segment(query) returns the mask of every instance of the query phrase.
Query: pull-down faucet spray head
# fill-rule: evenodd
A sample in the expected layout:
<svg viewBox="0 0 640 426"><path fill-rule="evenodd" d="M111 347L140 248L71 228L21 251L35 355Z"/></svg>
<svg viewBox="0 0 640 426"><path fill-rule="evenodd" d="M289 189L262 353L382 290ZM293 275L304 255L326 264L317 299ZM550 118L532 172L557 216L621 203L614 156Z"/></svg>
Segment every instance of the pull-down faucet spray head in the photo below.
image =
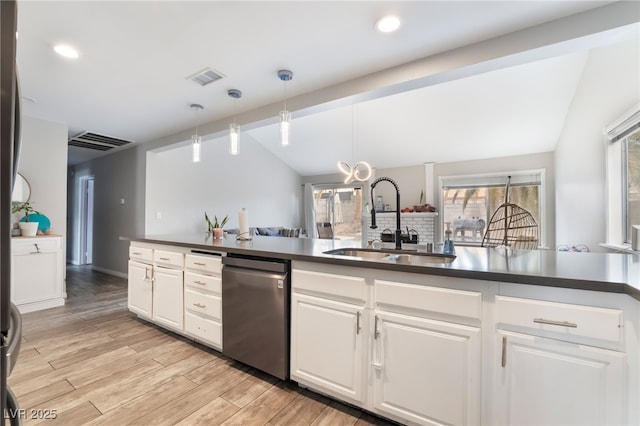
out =
<svg viewBox="0 0 640 426"><path fill-rule="evenodd" d="M382 181L386 181L391 183L394 187L396 191L396 219L395 242L395 249L401 249L401 236L400 203L400 193L399 188L397 184L393 179L386 177L380 177L374 181L371 185L371 200L375 199L373 198L373 191L377 184ZM377 229L376 221L375 206L371 210L371 229Z"/></svg>

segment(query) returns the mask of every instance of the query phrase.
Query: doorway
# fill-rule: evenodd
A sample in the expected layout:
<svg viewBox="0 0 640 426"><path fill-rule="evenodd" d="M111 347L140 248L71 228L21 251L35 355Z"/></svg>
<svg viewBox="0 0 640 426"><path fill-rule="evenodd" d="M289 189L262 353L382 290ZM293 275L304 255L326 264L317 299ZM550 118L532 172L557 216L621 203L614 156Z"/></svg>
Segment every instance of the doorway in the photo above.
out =
<svg viewBox="0 0 640 426"><path fill-rule="evenodd" d="M315 212L318 229L319 238L324 238L346 240L354 240L358 241L362 240L362 187L339 185L334 186L326 185L314 185Z"/></svg>
<svg viewBox="0 0 640 426"><path fill-rule="evenodd" d="M93 228L94 206L94 176L80 177L80 248L79 265L85 265L92 264L93 250Z"/></svg>

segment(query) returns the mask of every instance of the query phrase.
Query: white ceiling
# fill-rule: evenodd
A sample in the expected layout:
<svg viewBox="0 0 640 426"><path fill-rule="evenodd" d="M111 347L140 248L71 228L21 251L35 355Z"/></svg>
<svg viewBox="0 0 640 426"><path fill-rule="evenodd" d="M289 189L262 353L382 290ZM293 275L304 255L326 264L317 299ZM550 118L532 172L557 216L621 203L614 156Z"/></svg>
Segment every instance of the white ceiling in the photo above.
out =
<svg viewBox="0 0 640 426"><path fill-rule="evenodd" d="M275 73L285 67L294 71L294 79L287 84L286 97L293 99L416 60L611 3L594 1L454 1L358 2L184 1L26 1L19 1L18 58L23 96L37 101L24 101L24 114L68 124L70 137L87 130L140 143L164 139L180 141L181 133L192 131L196 119L189 105L196 102L206 107L199 117L201 126L230 118L235 112L240 117L283 100L283 85ZM291 147L280 148L275 125L252 128L243 123L244 133L262 144L303 176L334 172L337 159L366 159L379 169L433 161L452 161L549 151L553 149L588 54L585 50L557 57L349 105L295 118ZM399 15L404 23L398 33L383 35L373 29L374 20L387 11ZM185 78L208 66L222 73L225 78L203 88ZM81 57L73 61L57 56L51 48L61 41L77 46ZM69 147L70 165L104 153ZM243 98L235 102L225 92L232 88L242 89Z"/></svg>

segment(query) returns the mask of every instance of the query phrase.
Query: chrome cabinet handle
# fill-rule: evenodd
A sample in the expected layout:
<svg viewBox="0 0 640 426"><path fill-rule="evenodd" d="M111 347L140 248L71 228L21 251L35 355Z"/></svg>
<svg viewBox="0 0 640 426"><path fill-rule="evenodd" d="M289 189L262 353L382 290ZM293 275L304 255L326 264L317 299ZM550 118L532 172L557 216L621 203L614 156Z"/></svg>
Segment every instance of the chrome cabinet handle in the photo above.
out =
<svg viewBox="0 0 640 426"><path fill-rule="evenodd" d="M34 252L30 252L30 254L40 254L41 252L40 248L39 248L38 244L34 243L34 245L36 249L36 251Z"/></svg>
<svg viewBox="0 0 640 426"><path fill-rule="evenodd" d="M379 337L378 324L378 318L379 317L375 316L374 331L374 339L377 339Z"/></svg>
<svg viewBox="0 0 640 426"><path fill-rule="evenodd" d="M533 321L535 323L545 324L550 325L561 326L573 328L577 328L577 324L566 321L560 321L550 320L542 318L534 318Z"/></svg>
<svg viewBox="0 0 640 426"><path fill-rule="evenodd" d="M204 282L201 281L197 280L195 280L197 281L192 281L196 284L202 285L206 285L208 283Z"/></svg>
<svg viewBox="0 0 640 426"><path fill-rule="evenodd" d="M501 363L501 367L503 367L503 369L506 365L506 347L507 340L506 336L503 336L502 343Z"/></svg>
<svg viewBox="0 0 640 426"><path fill-rule="evenodd" d="M194 262L194 265L201 266L206 266L206 264L204 263L198 262Z"/></svg>
<svg viewBox="0 0 640 426"><path fill-rule="evenodd" d="M170 261L170 258L167 258L161 257L158 259L166 261Z"/></svg>
<svg viewBox="0 0 640 426"><path fill-rule="evenodd" d="M153 280L153 269L148 267L146 267L145 270L145 274L144 281L149 281L149 282Z"/></svg>
<svg viewBox="0 0 640 426"><path fill-rule="evenodd" d="M143 254L139 252L134 252L131 254L136 255L138 255L139 256Z"/></svg>
<svg viewBox="0 0 640 426"><path fill-rule="evenodd" d="M359 335L360 331L361 331L361 327L360 322L361 313L359 310L356 314L356 335Z"/></svg>
<svg viewBox="0 0 640 426"><path fill-rule="evenodd" d="M194 303L193 305L199 308L206 308L206 305L205 305L198 303Z"/></svg>
<svg viewBox="0 0 640 426"><path fill-rule="evenodd" d="M384 343L382 340L377 338L381 335L378 329L378 320L379 320L378 316L375 316L374 331L374 352L372 362L372 366L377 370L382 370L384 363Z"/></svg>

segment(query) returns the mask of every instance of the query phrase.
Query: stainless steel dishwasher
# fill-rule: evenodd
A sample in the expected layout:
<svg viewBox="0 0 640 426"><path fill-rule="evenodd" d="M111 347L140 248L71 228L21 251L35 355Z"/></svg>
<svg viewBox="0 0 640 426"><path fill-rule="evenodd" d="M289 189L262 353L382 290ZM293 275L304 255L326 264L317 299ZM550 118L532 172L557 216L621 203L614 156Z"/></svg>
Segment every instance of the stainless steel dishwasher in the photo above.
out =
<svg viewBox="0 0 640 426"><path fill-rule="evenodd" d="M290 261L230 254L223 258L222 285L222 305L223 353L229 357L284 380L289 378L289 306L290 288L289 275Z"/></svg>

